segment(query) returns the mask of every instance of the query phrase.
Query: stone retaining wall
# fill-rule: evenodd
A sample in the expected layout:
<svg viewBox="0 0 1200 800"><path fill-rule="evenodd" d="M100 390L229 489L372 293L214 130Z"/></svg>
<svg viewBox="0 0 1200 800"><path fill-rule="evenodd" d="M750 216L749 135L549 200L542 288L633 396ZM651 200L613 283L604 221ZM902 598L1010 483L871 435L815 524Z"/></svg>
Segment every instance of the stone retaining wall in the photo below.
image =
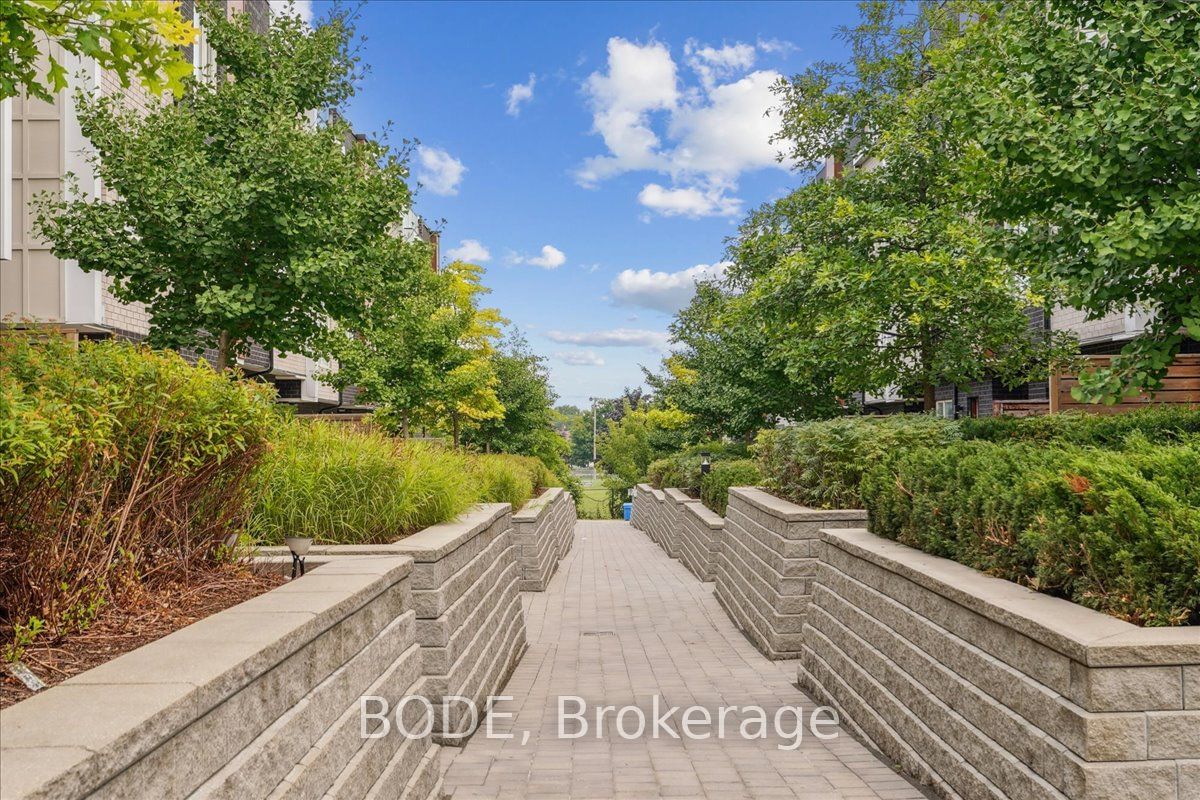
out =
<svg viewBox="0 0 1200 800"><path fill-rule="evenodd" d="M711 581L715 580L716 560L720 550L725 523L724 518L707 508L699 500L693 500L684 504L678 531L680 560L700 581Z"/></svg>
<svg viewBox="0 0 1200 800"><path fill-rule="evenodd" d="M815 588L803 630L799 681L818 701L838 707L844 723L945 797L1097 800L1187 800L1200 797L1200 628L1140 628L1069 602L1044 595L859 530L827 530L823 531Z"/></svg>
<svg viewBox="0 0 1200 800"><path fill-rule="evenodd" d="M652 512L653 489L648 483L636 484L632 505L630 522L633 527L649 535L650 519Z"/></svg>
<svg viewBox="0 0 1200 800"><path fill-rule="evenodd" d="M665 496L661 490L649 488L647 493L648 497L646 523L645 531L652 541L662 547L662 519L664 514Z"/></svg>
<svg viewBox="0 0 1200 800"><path fill-rule="evenodd" d="M378 695L392 703L420 691L422 661L412 587L412 558L338 559L300 579L214 615L63 682L0 713L0 797L61 799L90 796L174 798L191 797L265 798L371 796L414 798L440 797L439 748L427 737L409 739L395 733L372 739L361 738L359 697ZM419 730L424 709L408 703L410 729Z"/></svg>
<svg viewBox="0 0 1200 800"><path fill-rule="evenodd" d="M529 502L512 516L513 536L520 566L520 591L544 591L557 568L559 561L570 548L576 516L573 497L561 488L551 488Z"/></svg>
<svg viewBox="0 0 1200 800"><path fill-rule="evenodd" d="M681 558L682 539L684 524L684 508L686 504L693 502L693 499L680 489L671 488L663 490L663 498L660 508L661 521L660 528L660 543L667 555L673 558Z"/></svg>
<svg viewBox="0 0 1200 800"><path fill-rule="evenodd" d="M486 696L498 694L526 647L525 625L519 595L520 568L512 531L510 506L505 503L479 505L456 520L435 525L392 544L313 546L310 552L314 558L373 555L409 555L414 561L412 581L417 640L421 644L425 694L438 708L433 739L444 744L462 744L472 721L461 706L454 704L445 720L439 711L442 697L458 695L474 699L482 715ZM263 555L278 555L281 548L262 548Z"/></svg>
<svg viewBox="0 0 1200 800"><path fill-rule="evenodd" d="M866 522L865 510L819 510L798 506L755 488L730 488L721 549L716 560L715 595L731 618L763 654L772 659L796 658L800 655L803 623L812 592L813 577L816 572L821 528L860 527Z"/></svg>

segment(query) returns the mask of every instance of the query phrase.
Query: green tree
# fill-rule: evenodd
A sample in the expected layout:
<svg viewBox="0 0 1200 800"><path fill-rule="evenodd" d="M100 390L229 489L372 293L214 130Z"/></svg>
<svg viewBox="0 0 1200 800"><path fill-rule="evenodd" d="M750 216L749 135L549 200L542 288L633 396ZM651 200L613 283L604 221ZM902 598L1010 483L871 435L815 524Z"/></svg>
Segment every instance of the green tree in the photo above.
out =
<svg viewBox="0 0 1200 800"><path fill-rule="evenodd" d="M1012 0L998 14L987 8L933 60L937 77L928 89L925 105L956 110L955 120L975 148L969 152L980 212L1003 224L1008 255L1039 266L1044 275L1065 287L1066 302L1097 318L1135 306L1154 316L1145 334L1127 344L1111 367L1080 376L1079 396L1114 403L1127 391L1156 388L1187 334L1200 339L1200 96L1196 83L1200 68L1200 4L1154 0Z"/></svg>
<svg viewBox="0 0 1200 800"><path fill-rule="evenodd" d="M745 439L781 418L794 419L827 416L838 409L828 385L803 384L790 378L785 363L778 357L766 327L755 321L754 315L742 298L714 284L701 284L688 307L681 311L671 325L672 340L680 347L663 361L661 372L646 379L659 398L689 414L698 441L724 436Z"/></svg>
<svg viewBox="0 0 1200 800"><path fill-rule="evenodd" d="M504 410L503 416L484 420L463 435L464 441L485 450L536 456L552 470L561 471L564 466L563 457L568 445L554 429L555 415L553 407L556 396L550 385L544 359L533 352L524 336L514 329L506 338L491 358L491 365L497 379L496 395Z"/></svg>
<svg viewBox="0 0 1200 800"><path fill-rule="evenodd" d="M567 459L571 465L585 467L593 464L593 442L594 444L592 418L590 413L584 413L570 418L568 430L569 436L569 451Z"/></svg>
<svg viewBox="0 0 1200 800"><path fill-rule="evenodd" d="M58 257L76 259L84 270L102 270L115 278L113 292L120 300L145 302L152 314L150 340L155 346L217 348L217 368L222 369L253 340L267 348L313 353L327 332L328 321L352 317L367 300L358 289L369 282L364 274L369 252L410 204L403 156L374 141L347 146L354 139L338 114L325 114L352 95L355 59L350 51L351 30L341 15L312 30L294 16L275 17L266 36L253 32L244 13L227 20L219 7L204 5L203 18L209 41L228 80L189 80L185 101L140 112L124 109L114 97L76 96L82 130L95 146L94 168L117 198L93 201L42 196L37 205L37 226Z"/></svg>
<svg viewBox="0 0 1200 800"><path fill-rule="evenodd" d="M606 482L610 489L625 489L645 480L647 468L652 461L678 451L684 446L690 420L686 414L675 408L644 407L637 410L628 409L619 422L609 422L598 444L599 461L608 475Z"/></svg>
<svg viewBox="0 0 1200 800"><path fill-rule="evenodd" d="M428 247L420 242L407 242L398 238L384 237L364 256L374 261L365 271L367 282L358 288L373 299L357 307L354 314L344 318L328 336L327 350L337 359L338 367L323 378L337 388L359 387L363 400L380 406L379 418L407 437L410 424L435 398L444 375L444 366L457 356L461 320L451 310L453 299L449 276L430 271Z"/></svg>
<svg viewBox="0 0 1200 800"><path fill-rule="evenodd" d="M748 312L776 339L773 348L791 379L807 386L828 383L839 397L895 386L922 399L926 409L933 409L935 386L997 376L1012 385L1043 374L1062 343L1030 332L1026 308L1050 304L1047 286L1030 283L1024 265L987 252L991 228L971 215L962 191L964 142L938 106L918 107L913 100L934 74L929 54L956 35L962 3L863 3L860 25L842 31L852 57L843 64L820 63L777 87L782 102L780 141L795 162L808 165L829 154L845 165L863 165L838 180L810 184L755 214L744 224L734 250L730 285L747 296Z"/></svg>
<svg viewBox="0 0 1200 800"><path fill-rule="evenodd" d="M498 379L491 359L495 352L495 343L500 339L502 326L507 323L496 308L480 306L480 298L491 292L482 282L483 268L478 265L457 261L444 268L443 273L449 278L452 303L448 308L457 333L449 358L443 365L443 377L433 403L427 410L431 422L449 430L455 447L459 444L463 425L474 427L487 421L502 418L505 410L497 395Z"/></svg>
<svg viewBox="0 0 1200 800"><path fill-rule="evenodd" d="M52 103L55 94L67 86L69 73L47 44L53 43L74 56L94 59L100 68L115 73L124 88L135 78L155 97L168 90L181 97L185 79L193 69L180 48L194 43L199 33L191 21L181 18L178 2L164 3L157 0L6 0L0 9L0 100L23 93Z"/></svg>

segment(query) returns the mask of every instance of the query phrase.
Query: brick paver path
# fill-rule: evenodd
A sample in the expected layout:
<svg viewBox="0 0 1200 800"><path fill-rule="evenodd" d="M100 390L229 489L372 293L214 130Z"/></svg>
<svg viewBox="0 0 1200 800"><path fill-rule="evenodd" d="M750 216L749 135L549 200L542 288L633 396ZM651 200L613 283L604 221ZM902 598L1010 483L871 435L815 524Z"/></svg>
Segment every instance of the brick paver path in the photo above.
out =
<svg viewBox="0 0 1200 800"><path fill-rule="evenodd" d="M701 740L643 737L628 742L611 730L599 740L591 729L585 738L558 739L558 696L576 695L587 699L589 707L637 705L649 711L656 693L662 706L762 706L772 713L781 705L802 706L806 724L813 702L795 686L795 662L772 662L761 656L737 630L712 596L712 584L702 583L627 522L582 521L577 524L575 545L546 592L523 594L530 646L504 691L515 699L498 703L497 710L515 715L496 724L494 730L514 733L512 740L488 739L481 728L463 749L444 748L445 784L455 800L474 798L751 798L863 798L916 799L925 796L847 734L822 742L806 731L802 745L794 751L779 750L780 738L746 740L735 734L740 716L731 715L726 737ZM625 730L635 729L636 720L629 716ZM677 714L672 728L682 728Z"/></svg>

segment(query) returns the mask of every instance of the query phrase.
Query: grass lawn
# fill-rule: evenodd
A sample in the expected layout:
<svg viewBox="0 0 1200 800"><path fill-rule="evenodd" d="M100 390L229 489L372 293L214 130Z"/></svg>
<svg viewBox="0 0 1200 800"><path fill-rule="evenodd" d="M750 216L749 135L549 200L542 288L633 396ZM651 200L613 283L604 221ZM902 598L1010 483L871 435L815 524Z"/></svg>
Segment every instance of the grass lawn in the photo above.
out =
<svg viewBox="0 0 1200 800"><path fill-rule="evenodd" d="M611 518L609 511L608 503L609 491L603 487L588 487L583 490L579 510L579 516L584 518L601 519Z"/></svg>

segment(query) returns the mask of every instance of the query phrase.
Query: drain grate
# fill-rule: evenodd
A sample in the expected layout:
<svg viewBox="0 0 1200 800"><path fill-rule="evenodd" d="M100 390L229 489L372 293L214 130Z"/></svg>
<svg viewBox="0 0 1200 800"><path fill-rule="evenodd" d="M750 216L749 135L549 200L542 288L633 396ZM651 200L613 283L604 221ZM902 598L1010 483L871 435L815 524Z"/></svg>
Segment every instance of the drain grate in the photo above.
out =
<svg viewBox="0 0 1200 800"><path fill-rule="evenodd" d="M616 635L615 631L609 630L597 630L593 631L586 631L582 632L581 636L614 636Z"/></svg>

